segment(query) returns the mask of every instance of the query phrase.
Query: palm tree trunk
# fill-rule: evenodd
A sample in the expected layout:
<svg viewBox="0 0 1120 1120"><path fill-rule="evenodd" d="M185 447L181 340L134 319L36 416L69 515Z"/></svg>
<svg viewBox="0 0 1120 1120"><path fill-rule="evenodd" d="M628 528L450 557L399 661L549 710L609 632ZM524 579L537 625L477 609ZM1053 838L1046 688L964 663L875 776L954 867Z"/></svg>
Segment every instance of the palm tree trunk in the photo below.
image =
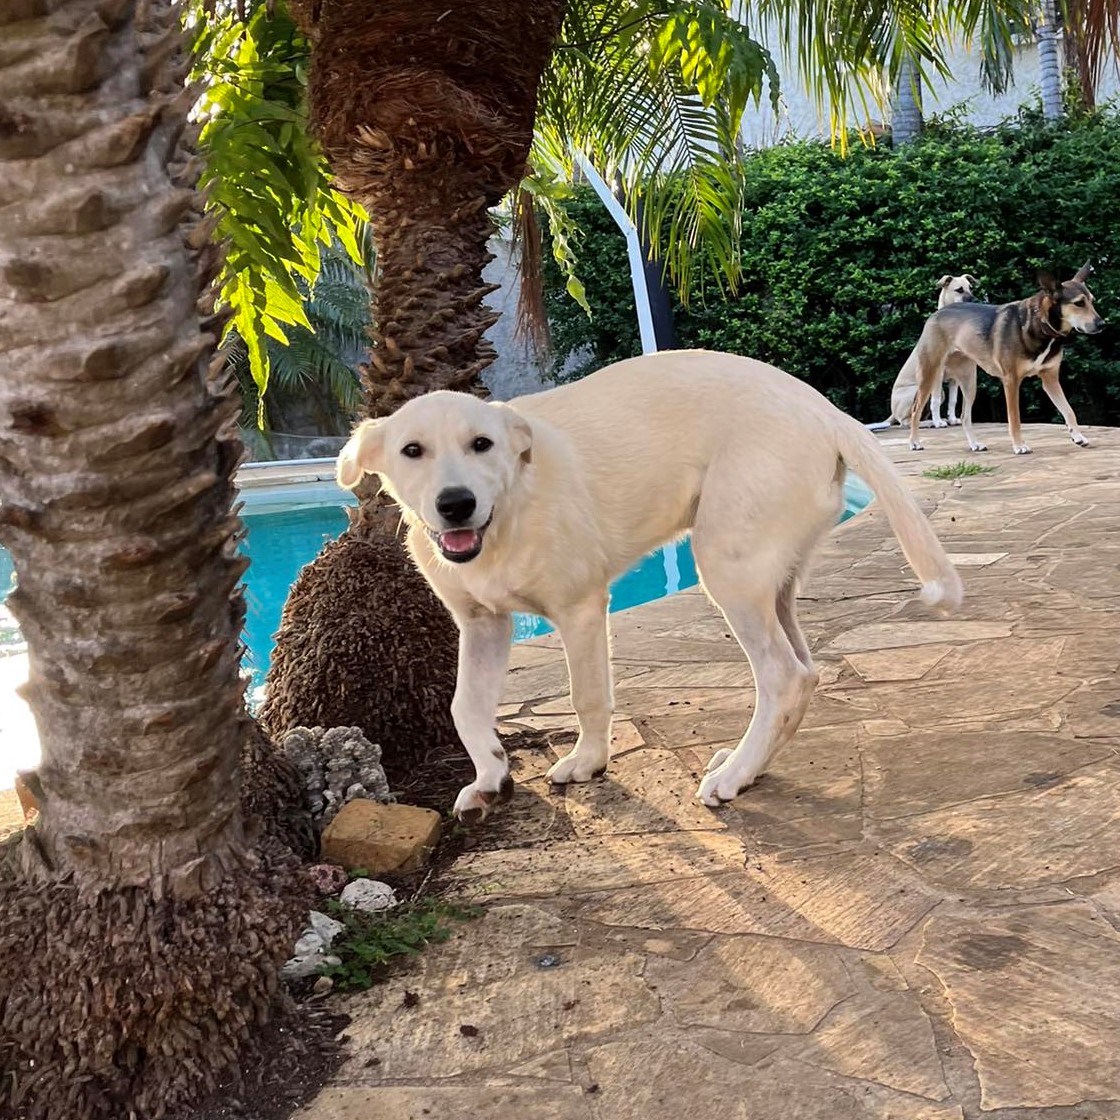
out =
<svg viewBox="0 0 1120 1120"><path fill-rule="evenodd" d="M908 59L902 65L893 98L891 132L893 145L897 146L910 142L919 136L923 127L923 119L921 77L917 67L913 61Z"/></svg>
<svg viewBox="0 0 1120 1120"><path fill-rule="evenodd" d="M493 224L488 210L523 179L532 135L539 81L559 31L565 0L366 0L292 0L293 13L312 42L311 119L341 186L364 204L370 216L377 259L372 350L363 374L366 415L385 416L410 399L436 388L483 392L480 375L496 356L484 333L498 318L482 301L494 287L482 279ZM385 748L384 762L392 784L398 788L436 756L460 752L450 713L457 656L455 625L393 537L399 517L369 494L347 533L304 570L286 605L260 717L268 732L278 736L295 723L358 726Z"/></svg>
<svg viewBox="0 0 1120 1120"><path fill-rule="evenodd" d="M233 476L240 459L236 397L222 375L208 368L219 329L208 290L218 257L198 219L192 182L175 182L178 143L193 95L185 90L176 16L170 2L106 5L96 0L8 6L0 24L21 18L18 48L0 52L0 537L13 556L19 586L8 601L28 641L31 671L27 695L42 739L41 818L0 866L0 1064L0 1114L22 1101L31 1116L83 1120L139 1113L156 1118L210 1086L276 1002L276 973L298 928L294 914L261 882L265 870L247 850L239 806L238 760L248 730L238 666L243 604L238 584L246 563L236 555Z"/></svg>
<svg viewBox="0 0 1120 1120"><path fill-rule="evenodd" d="M1044 115L1047 120L1058 121L1062 115L1061 67L1059 57L1055 0L1042 0L1041 13L1037 30L1040 70L1040 83Z"/></svg>
<svg viewBox="0 0 1120 1120"><path fill-rule="evenodd" d="M495 350L483 334L498 318L482 301L496 286L483 282L482 269L493 258L486 245L494 229L488 210L522 179L532 135L537 86L559 30L564 0L525 5L515 0L293 0L293 11L312 41L311 118L341 186L365 205L371 217L378 267L374 305L374 343L365 377L367 413L386 416L407 399L436 388L481 391L480 373L494 360Z"/></svg>

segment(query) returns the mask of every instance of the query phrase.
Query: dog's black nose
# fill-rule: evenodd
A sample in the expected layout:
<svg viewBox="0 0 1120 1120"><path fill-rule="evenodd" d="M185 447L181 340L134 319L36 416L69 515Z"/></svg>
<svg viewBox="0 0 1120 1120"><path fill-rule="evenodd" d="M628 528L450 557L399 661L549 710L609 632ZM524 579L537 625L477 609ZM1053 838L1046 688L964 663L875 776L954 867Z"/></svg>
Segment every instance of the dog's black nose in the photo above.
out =
<svg viewBox="0 0 1120 1120"><path fill-rule="evenodd" d="M464 487L448 487L439 493L436 499L436 508L438 512L449 524L456 525L466 522L472 515L476 508L476 499L472 492Z"/></svg>

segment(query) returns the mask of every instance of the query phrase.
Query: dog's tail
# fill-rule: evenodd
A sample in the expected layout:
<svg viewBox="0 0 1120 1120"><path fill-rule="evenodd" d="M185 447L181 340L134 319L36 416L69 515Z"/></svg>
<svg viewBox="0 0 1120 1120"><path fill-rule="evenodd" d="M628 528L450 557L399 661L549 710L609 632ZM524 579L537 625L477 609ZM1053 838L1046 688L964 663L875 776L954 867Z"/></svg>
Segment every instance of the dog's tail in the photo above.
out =
<svg viewBox="0 0 1120 1120"><path fill-rule="evenodd" d="M876 495L911 567L922 583L921 599L926 604L947 612L959 607L963 597L963 584L928 521L874 437L857 421L845 415L837 430L838 449L843 462L865 480Z"/></svg>

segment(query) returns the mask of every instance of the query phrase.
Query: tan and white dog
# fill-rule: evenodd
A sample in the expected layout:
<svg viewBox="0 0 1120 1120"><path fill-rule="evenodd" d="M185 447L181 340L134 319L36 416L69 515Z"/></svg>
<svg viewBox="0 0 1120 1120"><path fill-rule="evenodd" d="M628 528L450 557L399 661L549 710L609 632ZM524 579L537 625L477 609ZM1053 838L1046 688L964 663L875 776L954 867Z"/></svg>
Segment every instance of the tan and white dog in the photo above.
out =
<svg viewBox="0 0 1120 1120"><path fill-rule="evenodd" d="M961 423L957 418L957 402L960 385L966 383L971 373L972 385L976 383L976 366L963 356L955 356L946 362L942 377L949 381L947 412L947 420L941 419L942 381L938 381L931 392L930 407L933 426L938 428ZM886 423L892 425L908 424L912 407L918 388L917 378L918 372L917 362L912 353L901 369L892 388L891 399L891 413ZM958 276L943 275L938 281L938 309L959 303L975 301L973 289L979 282L969 274Z"/></svg>
<svg viewBox="0 0 1120 1120"><path fill-rule="evenodd" d="M703 587L723 612L752 665L758 695L749 727L737 747L716 753L698 791L703 803L715 806L734 797L760 775L773 755L797 731L818 678L795 613L798 581L813 547L839 519L845 470L850 466L872 487L930 604L951 610L963 596L960 579L918 506L870 433L807 385L769 365L743 357L702 351L657 353L618 363L577 382L499 405L445 390L415 398L386 419L361 422L338 458L337 482L353 489L367 472L376 474L403 511L411 555L460 628L460 658L452 718L478 774L456 799L458 817L476 821L512 789L507 758L494 729L512 642L512 611L536 612L556 624L565 647L579 732L575 748L548 771L552 783L583 782L601 773L608 764L613 702L608 640L608 584L649 552L690 532Z"/></svg>

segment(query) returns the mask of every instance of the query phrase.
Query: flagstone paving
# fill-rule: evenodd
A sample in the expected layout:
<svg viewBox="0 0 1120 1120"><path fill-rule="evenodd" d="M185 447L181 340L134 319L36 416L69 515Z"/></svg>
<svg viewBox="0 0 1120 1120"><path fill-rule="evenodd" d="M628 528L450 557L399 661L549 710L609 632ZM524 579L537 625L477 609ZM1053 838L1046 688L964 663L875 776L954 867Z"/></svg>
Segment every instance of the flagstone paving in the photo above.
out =
<svg viewBox="0 0 1120 1120"><path fill-rule="evenodd" d="M1058 427L1032 427L1033 456L1012 457L1004 428L986 431L992 475L947 482L923 479L922 469L961 460L959 430L932 434L922 455L910 454L896 432L879 437L910 482L966 580L967 603L953 620L933 620L915 600L915 584L876 505L835 532L821 551L800 608L823 680L799 735L755 788L714 813L692 799L710 754L737 741L751 713L750 674L722 619L696 590L612 617L617 675L616 757L603 780L554 794L543 779L553 754L517 755L518 794L451 870L456 890L485 904L487 912L386 985L339 1002L352 1014L348 1060L303 1120L692 1120L966 1120L1119 1120L1120 1101L1120 430L1096 429L1090 450L1075 449ZM517 648L502 715L509 727L554 730L555 754L567 750L573 725L559 643L553 635Z"/></svg>

